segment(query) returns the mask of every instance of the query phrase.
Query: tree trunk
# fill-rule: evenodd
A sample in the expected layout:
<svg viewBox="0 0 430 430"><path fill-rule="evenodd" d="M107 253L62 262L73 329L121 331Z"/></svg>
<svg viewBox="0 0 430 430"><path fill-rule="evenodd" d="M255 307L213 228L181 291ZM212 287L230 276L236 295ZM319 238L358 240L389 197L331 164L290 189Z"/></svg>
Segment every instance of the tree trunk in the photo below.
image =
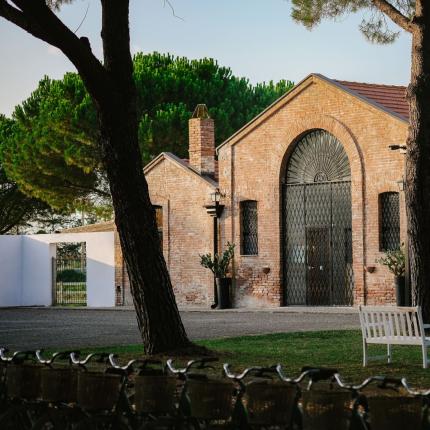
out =
<svg viewBox="0 0 430 430"><path fill-rule="evenodd" d="M410 115L410 124L407 142L406 167L406 206L408 225L408 240L412 295L413 303L422 306L424 321L430 322L430 111L429 107L430 91L430 6L426 0L418 0L416 6L416 12L412 34L412 57L411 82L408 88L408 95Z"/></svg>
<svg viewBox="0 0 430 430"><path fill-rule="evenodd" d="M102 158L109 182L115 214L115 219L131 284L131 290L136 310L138 323L146 352L150 354L175 350L190 346L177 307L170 279L159 242L154 210L150 201L147 183L144 177L140 151L138 145L136 99L129 35L129 0L102 0L102 34L104 57L104 65L93 55L88 38L79 38L50 10L45 1L23 0L0 0L0 15L38 38L60 49L76 67L95 104L99 116Z"/></svg>
<svg viewBox="0 0 430 430"><path fill-rule="evenodd" d="M150 354L169 351L190 345L178 311L167 267L161 250L156 225L155 212L150 201L148 188L144 175L138 143L138 129L135 88L133 78L133 68L129 45L128 2L124 0L102 0L103 16L102 34L104 49L104 65L112 79L112 103L107 106L103 104L98 105L101 135L102 158L108 177L115 214L115 220L130 280L131 290L136 311L138 324L146 352Z"/></svg>

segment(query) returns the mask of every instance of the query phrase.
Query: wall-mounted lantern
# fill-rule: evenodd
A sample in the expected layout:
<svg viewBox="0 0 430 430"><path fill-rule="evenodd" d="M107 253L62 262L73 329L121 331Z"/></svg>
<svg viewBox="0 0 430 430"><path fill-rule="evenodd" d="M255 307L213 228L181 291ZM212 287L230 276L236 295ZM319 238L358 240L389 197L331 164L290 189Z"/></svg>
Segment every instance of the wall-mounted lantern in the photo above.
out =
<svg viewBox="0 0 430 430"><path fill-rule="evenodd" d="M224 196L219 189L220 188L216 188L210 195L212 203L211 205L207 205L205 206L208 214L217 218L219 218L222 214L224 207L224 205L220 204L221 200Z"/></svg>

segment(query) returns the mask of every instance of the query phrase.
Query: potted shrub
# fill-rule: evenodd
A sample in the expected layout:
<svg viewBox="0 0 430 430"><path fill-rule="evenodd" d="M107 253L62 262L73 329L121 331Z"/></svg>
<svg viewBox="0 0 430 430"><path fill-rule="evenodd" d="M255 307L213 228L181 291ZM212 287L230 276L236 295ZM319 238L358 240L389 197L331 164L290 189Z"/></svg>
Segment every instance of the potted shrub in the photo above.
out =
<svg viewBox="0 0 430 430"><path fill-rule="evenodd" d="M396 301L398 306L404 306L406 303L405 280L405 254L402 243L402 247L396 250L387 251L384 256L377 260L377 262L387 267L390 272L394 275L395 288L396 292Z"/></svg>
<svg viewBox="0 0 430 430"><path fill-rule="evenodd" d="M230 308L231 305L230 300L230 294L231 278L226 277L228 268L234 256L234 251L235 245L228 242L227 247L222 254L216 253L213 257L211 253L200 255L200 264L204 267L210 269L216 278L218 301L218 308L223 309Z"/></svg>

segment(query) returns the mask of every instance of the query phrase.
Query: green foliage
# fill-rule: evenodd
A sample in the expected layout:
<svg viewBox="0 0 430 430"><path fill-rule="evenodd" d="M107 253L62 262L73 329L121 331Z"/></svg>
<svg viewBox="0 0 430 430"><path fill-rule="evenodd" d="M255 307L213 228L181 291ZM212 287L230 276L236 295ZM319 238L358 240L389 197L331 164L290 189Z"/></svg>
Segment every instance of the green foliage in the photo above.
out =
<svg viewBox="0 0 430 430"><path fill-rule="evenodd" d="M216 143L219 144L240 128L293 86L291 82L283 80L277 83L258 84L253 87L247 79L234 76L230 68L219 66L215 60L206 58L198 60L193 60L155 53L147 55L140 53L134 57L134 76L137 88L140 123L139 128L139 139L144 163L146 163L163 151L170 151L181 157L186 157L188 148L188 121L197 104L204 103L208 106L210 116L214 119L216 127Z"/></svg>
<svg viewBox="0 0 430 430"><path fill-rule="evenodd" d="M68 73L60 80L42 79L38 87L28 99L15 109L12 120L8 120L8 126L0 131L0 152L7 175L17 183L21 191L27 195L41 199L52 207L72 212L77 209L102 212L102 217L106 217L111 211L108 188L98 148L98 127L95 109L80 77L73 73ZM252 86L247 79L235 77L230 69L219 65L212 59L192 60L154 53L149 55L137 54L134 59L134 77L137 89L139 124L139 143L145 164L163 151L170 151L181 157L186 157L188 153L188 121L196 105L205 102L216 125L216 142L220 143L240 128L262 110L292 87L292 83L287 81Z"/></svg>
<svg viewBox="0 0 430 430"><path fill-rule="evenodd" d="M36 199L27 197L27 196L20 192L16 183L8 179L1 163L0 161L0 234L4 234L16 227L25 223L32 217L47 210L47 205ZM5 118L4 116L0 115L0 130L6 130L12 125L12 121Z"/></svg>
<svg viewBox="0 0 430 430"><path fill-rule="evenodd" d="M56 250L57 258L64 259L72 260L76 260L77 264L80 264L80 258L86 258L86 242L77 242L73 243L73 242L68 243L64 243L57 243ZM68 263L71 264L71 262Z"/></svg>
<svg viewBox="0 0 430 430"><path fill-rule="evenodd" d="M405 272L405 253L403 243L402 247L398 249L385 252L385 256L375 261L387 267L390 272L397 276L404 276Z"/></svg>
<svg viewBox="0 0 430 430"><path fill-rule="evenodd" d="M360 11L364 11L364 16L360 26L360 30L368 40L374 43L392 43L398 36L400 32L392 29L385 14L383 14L371 0L330 0L326 1L316 0L292 0L292 16L295 21L300 23L309 29L311 29L318 25L324 19L337 19L348 14ZM390 4L408 18L412 18L415 8L415 0L388 0Z"/></svg>
<svg viewBox="0 0 430 430"><path fill-rule="evenodd" d="M210 269L214 275L218 278L225 278L229 266L234 256L234 251L235 245L228 242L227 244L227 248L222 254L216 253L213 258L211 253L200 255L200 264L204 267Z"/></svg>
<svg viewBox="0 0 430 430"><path fill-rule="evenodd" d="M80 206L89 196L104 195L102 173L100 166L100 157L95 144L97 137L97 129L94 109L80 78L75 74L67 73L62 81L52 81L46 77L41 81L36 91L21 105L16 107L13 118L8 127L0 130L1 158L8 176L16 182L23 193L44 201L55 208L72 210Z"/></svg>
<svg viewBox="0 0 430 430"><path fill-rule="evenodd" d="M65 270L57 272L56 281L65 283L72 282L85 282L86 280L86 274L83 272L77 269L65 269Z"/></svg>

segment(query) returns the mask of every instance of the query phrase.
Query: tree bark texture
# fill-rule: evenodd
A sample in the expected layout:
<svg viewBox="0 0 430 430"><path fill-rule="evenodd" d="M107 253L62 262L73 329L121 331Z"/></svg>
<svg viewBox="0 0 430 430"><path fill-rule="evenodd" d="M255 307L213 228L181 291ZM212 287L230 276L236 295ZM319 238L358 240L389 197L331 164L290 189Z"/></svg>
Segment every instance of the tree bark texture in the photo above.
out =
<svg viewBox="0 0 430 430"><path fill-rule="evenodd" d="M169 275L159 242L154 211L150 199L147 183L144 176L137 136L138 126L136 108L136 98L129 35L129 0L102 0L102 34L104 53L104 65L93 55L88 39L76 37L46 5L45 0L0 0L0 15L40 39L60 49L76 67L97 109L100 127L102 158L109 182L115 214L115 220L131 284L131 290L145 350L149 354L183 349L190 345L178 311Z"/></svg>
<svg viewBox="0 0 430 430"><path fill-rule="evenodd" d="M102 34L104 53L104 64L115 86L113 93L113 104L109 106L101 106L99 110L100 120L102 157L109 181L115 213L115 219L130 280L132 296L136 310L138 323L147 353L157 353L185 347L189 344L177 307L167 267L162 253L156 226L155 212L150 201L147 183L144 177L138 142L138 130L135 87L133 79L133 66L129 47L128 8L123 5L128 2L121 0L102 0L103 15Z"/></svg>
<svg viewBox="0 0 430 430"><path fill-rule="evenodd" d="M412 23L412 57L411 80L407 94L409 103L410 121L406 158L406 201L408 240L412 295L413 303L422 307L425 322L430 322L430 111L429 107L430 93L430 3L425 0L418 0L416 4L416 13Z"/></svg>

